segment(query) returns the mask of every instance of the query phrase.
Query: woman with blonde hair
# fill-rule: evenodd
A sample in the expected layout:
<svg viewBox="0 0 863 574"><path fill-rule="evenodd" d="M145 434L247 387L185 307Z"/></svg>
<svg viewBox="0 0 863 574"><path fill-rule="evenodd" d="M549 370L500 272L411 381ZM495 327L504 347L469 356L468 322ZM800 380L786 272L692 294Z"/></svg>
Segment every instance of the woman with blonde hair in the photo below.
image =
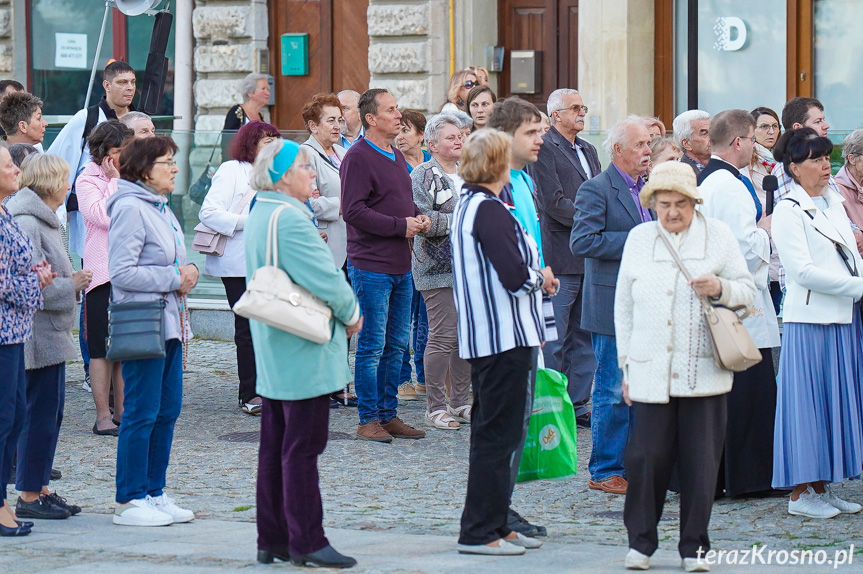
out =
<svg viewBox="0 0 863 574"><path fill-rule="evenodd" d="M541 310L542 292L553 295L559 283L548 267L541 268L537 245L498 196L510 178L511 136L498 130L482 129L469 136L462 152L458 173L465 183L453 215L450 237L452 248L453 292L456 309L459 356L470 364L474 396L471 418L471 434L467 491L457 548L460 553L499 555L524 554L526 548L538 548L543 544L507 527L508 508L513 486L512 473L519 463L525 413L530 412L529 377L546 334Z"/></svg>
<svg viewBox="0 0 863 574"><path fill-rule="evenodd" d="M450 112L457 111L467 112L466 107L466 101L470 90L479 85L476 74L469 69L456 71L451 77L447 93L447 101L441 108L440 112Z"/></svg>
<svg viewBox="0 0 863 574"><path fill-rule="evenodd" d="M47 260L57 275L52 285L43 289L44 307L36 311L33 322L33 338L25 343L26 407L21 434L18 441L18 457L15 488L20 492L15 511L19 518L62 519L81 512L81 507L67 504L65 499L48 490L51 469L63 416L65 397L65 363L78 357L71 331L75 323L76 304L82 290L90 283L92 272L86 269L74 272L60 233L60 224L55 212L64 202L69 188L69 166L60 156L49 154L34 154L23 160L20 179L21 189L7 206L21 229L29 238L33 249L32 256L35 261Z"/></svg>

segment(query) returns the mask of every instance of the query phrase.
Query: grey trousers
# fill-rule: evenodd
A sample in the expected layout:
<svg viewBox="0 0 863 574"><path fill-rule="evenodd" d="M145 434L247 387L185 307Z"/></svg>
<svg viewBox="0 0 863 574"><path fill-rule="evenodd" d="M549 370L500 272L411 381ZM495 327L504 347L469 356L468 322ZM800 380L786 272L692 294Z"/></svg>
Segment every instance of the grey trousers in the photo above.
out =
<svg viewBox="0 0 863 574"><path fill-rule="evenodd" d="M429 333L424 355L424 361L427 397L427 411L431 413L446 408L445 384L448 372L450 380L450 390L449 403L452 408L467 405L471 382L471 371L470 364L458 356L457 317L452 288L441 288L422 291L428 317Z"/></svg>

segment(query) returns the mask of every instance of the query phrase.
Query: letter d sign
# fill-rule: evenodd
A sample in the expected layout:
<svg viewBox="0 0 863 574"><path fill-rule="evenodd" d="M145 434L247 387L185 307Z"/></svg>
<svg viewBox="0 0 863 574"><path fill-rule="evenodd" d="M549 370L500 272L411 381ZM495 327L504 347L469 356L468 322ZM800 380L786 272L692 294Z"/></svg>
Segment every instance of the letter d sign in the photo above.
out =
<svg viewBox="0 0 863 574"><path fill-rule="evenodd" d="M747 31L746 26L742 19L735 17L718 17L713 28L716 35L716 40L714 44L714 48L719 51L736 51L741 49L745 44L747 37Z"/></svg>

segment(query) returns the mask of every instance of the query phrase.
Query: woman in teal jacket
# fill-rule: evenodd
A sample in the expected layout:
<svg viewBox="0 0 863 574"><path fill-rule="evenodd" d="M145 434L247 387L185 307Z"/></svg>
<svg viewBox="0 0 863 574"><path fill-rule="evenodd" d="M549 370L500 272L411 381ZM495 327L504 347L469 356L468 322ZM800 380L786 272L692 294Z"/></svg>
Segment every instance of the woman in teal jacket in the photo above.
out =
<svg viewBox="0 0 863 574"><path fill-rule="evenodd" d="M251 325L257 372L257 392L263 399L257 490L258 562L269 563L276 559L302 565L345 568L357 564L354 559L340 554L329 545L322 527L323 512L318 479L317 459L324 449L328 438L329 394L344 388L351 377L346 360L348 337L360 330L362 323L358 301L342 273L335 265L329 251L312 221L313 213L304 205L313 193L315 173L305 152L295 142L279 139L269 144L257 154L250 183L258 192L246 226L247 284L256 269L265 265L268 222L272 213L281 205L289 205L278 217L278 267L288 273L292 280L324 301L332 310L332 338L328 343L318 344L254 320Z"/></svg>

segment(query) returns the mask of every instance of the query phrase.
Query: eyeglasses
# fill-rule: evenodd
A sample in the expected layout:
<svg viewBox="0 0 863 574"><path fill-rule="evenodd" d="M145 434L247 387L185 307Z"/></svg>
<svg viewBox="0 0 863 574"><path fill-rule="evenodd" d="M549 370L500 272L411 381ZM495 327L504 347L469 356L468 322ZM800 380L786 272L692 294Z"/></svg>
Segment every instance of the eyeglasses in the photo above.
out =
<svg viewBox="0 0 863 574"><path fill-rule="evenodd" d="M554 111L560 112L565 111L572 111L577 113L579 110L584 112L584 114L587 114L589 110L588 106L584 105L575 105L559 109Z"/></svg>
<svg viewBox="0 0 863 574"><path fill-rule="evenodd" d="M754 135L750 137L742 136L737 136L728 146L733 145L736 141L738 139L751 141L753 144L756 143L756 138Z"/></svg>
<svg viewBox="0 0 863 574"><path fill-rule="evenodd" d="M768 132L773 131L778 131L780 127L778 123L773 123L775 124L761 124L757 126L757 129L760 130Z"/></svg>
<svg viewBox="0 0 863 574"><path fill-rule="evenodd" d="M471 80L468 80L464 82L463 86L467 89L471 89L479 85L479 82Z"/></svg>
<svg viewBox="0 0 863 574"><path fill-rule="evenodd" d="M308 172L312 172L312 164L310 163L306 163L304 164L299 164L295 167L302 169L303 169Z"/></svg>
<svg viewBox="0 0 863 574"><path fill-rule="evenodd" d="M167 165L171 167L175 167L177 164L176 160L171 159L173 160L161 161L155 161L152 163L157 164L163 164Z"/></svg>

